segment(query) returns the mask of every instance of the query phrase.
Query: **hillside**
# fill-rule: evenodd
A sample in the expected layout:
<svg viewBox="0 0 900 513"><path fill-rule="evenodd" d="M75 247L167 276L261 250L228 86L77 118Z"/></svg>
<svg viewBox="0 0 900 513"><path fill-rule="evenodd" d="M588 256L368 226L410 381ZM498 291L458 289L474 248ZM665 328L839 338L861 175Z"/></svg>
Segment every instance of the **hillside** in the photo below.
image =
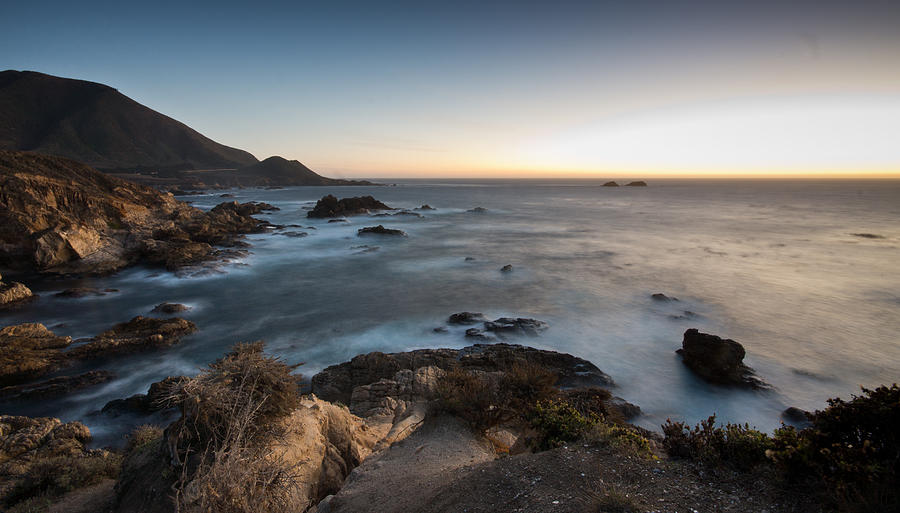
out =
<svg viewBox="0 0 900 513"><path fill-rule="evenodd" d="M186 178L190 178L209 186L304 186L347 185L374 185L370 182L362 181L334 179L321 176L311 170L297 160L288 160L279 156L272 156L260 162L234 170L186 171L181 174Z"/></svg>
<svg viewBox="0 0 900 513"><path fill-rule="evenodd" d="M209 139L184 124L140 104L108 86L91 82L57 77L36 72L8 70L0 73L0 149L29 151L70 158L102 170L167 170L236 168L256 163L257 159L248 152L225 146Z"/></svg>

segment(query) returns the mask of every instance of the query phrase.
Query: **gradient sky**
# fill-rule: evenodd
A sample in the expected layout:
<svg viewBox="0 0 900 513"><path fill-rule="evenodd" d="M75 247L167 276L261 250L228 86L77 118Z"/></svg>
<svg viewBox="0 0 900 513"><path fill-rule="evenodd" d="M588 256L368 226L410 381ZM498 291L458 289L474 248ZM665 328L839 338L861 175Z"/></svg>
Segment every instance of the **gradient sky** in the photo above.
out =
<svg viewBox="0 0 900 513"><path fill-rule="evenodd" d="M261 159L274 154L299 160L325 175L363 177L444 176L549 176L641 177L710 174L754 175L820 173L844 174L900 174L900 1L698 1L690 2L627 0L612 2L289 2L140 2L88 2L7 2L0 17L0 68L30 70L106 83L147 106L182 121L218 142L248 150Z"/></svg>

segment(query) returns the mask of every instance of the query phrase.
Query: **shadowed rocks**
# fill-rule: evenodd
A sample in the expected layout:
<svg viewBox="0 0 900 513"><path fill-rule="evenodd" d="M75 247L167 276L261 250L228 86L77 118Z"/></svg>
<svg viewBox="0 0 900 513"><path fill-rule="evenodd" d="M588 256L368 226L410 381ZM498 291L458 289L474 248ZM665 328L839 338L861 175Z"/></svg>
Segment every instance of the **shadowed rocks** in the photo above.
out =
<svg viewBox="0 0 900 513"><path fill-rule="evenodd" d="M357 234L358 236L369 235L384 235L399 236L406 237L407 235L404 231L397 229L392 229L386 228L382 225L378 225L373 227L365 227L358 230Z"/></svg>
<svg viewBox="0 0 900 513"><path fill-rule="evenodd" d="M392 208L370 196L356 197L339 199L332 195L326 195L316 203L315 207L307 213L307 217L312 218L324 218L353 215L367 214L372 211L383 210L392 210Z"/></svg>

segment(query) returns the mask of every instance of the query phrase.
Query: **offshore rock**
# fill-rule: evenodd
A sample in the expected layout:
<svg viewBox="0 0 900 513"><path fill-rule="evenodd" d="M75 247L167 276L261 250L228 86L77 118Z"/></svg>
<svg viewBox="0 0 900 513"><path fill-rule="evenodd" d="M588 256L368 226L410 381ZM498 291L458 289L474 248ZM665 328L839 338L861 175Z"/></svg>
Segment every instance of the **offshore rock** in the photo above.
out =
<svg viewBox="0 0 900 513"><path fill-rule="evenodd" d="M747 387L752 388L767 388L766 384L754 376L753 370L744 364L745 349L736 341L709 334L701 333L696 329L689 329L684 333L683 346L676 352L682 355L684 364L706 381L716 384Z"/></svg>
<svg viewBox="0 0 900 513"><path fill-rule="evenodd" d="M402 236L406 238L407 234L401 230L397 229L392 229L386 228L382 225L371 227L366 227L359 229L357 235L361 236L369 234L383 235Z"/></svg>
<svg viewBox="0 0 900 513"><path fill-rule="evenodd" d="M307 217L312 218L325 218L352 215L367 214L374 210L392 210L392 208L370 196L337 199L334 195L326 195L318 201L313 209L307 213Z"/></svg>
<svg viewBox="0 0 900 513"><path fill-rule="evenodd" d="M137 316L131 320L117 325L65 353L67 357L77 359L92 358L117 354L130 353L147 349L167 347L178 343L183 336L197 331L195 323L179 318L160 319Z"/></svg>
<svg viewBox="0 0 900 513"><path fill-rule="evenodd" d="M9 401L43 399L62 396L78 390L106 382L115 378L115 374L111 372L102 370L96 370L73 376L60 376L41 382L10 386L0 388L0 400Z"/></svg>

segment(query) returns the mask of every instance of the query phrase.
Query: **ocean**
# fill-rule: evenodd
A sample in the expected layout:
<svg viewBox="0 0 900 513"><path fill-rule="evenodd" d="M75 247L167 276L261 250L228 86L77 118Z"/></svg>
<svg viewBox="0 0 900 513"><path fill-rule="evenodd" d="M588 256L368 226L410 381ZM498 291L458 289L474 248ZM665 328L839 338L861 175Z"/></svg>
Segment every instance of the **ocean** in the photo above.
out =
<svg viewBox="0 0 900 513"><path fill-rule="evenodd" d="M304 226L282 230L308 234L292 237L277 232L247 236L251 254L212 273L184 277L159 269L133 267L108 277L73 280L42 278L26 282L41 298L22 309L0 313L0 325L39 321L60 334L86 338L150 310L160 302L184 303L193 309L180 315L196 323L200 330L173 348L91 364L117 372L116 380L60 399L0 405L2 413L54 416L87 423L99 444L114 443L129 426L145 419L111 418L96 413L107 401L146 391L149 384L170 375L193 374L239 341L266 340L268 351L293 364L306 376L360 353L471 345L460 326L435 333L451 314L462 311L484 312L488 317L532 317L551 325L541 336L510 338L510 342L571 353L591 361L617 381L613 393L643 408L637 424L656 430L668 418L694 423L716 413L718 421L746 422L768 432L781 425L780 412L790 405L809 410L825 407L826 398L859 393L859 387L894 383L900 376L900 181L800 180L654 180L649 187L601 187L602 181L409 180L382 187L296 187L277 190L237 189L184 198L201 208L212 208L226 191L240 201L265 201L282 210L257 216L276 224ZM712 386L693 375L675 354L688 327L736 340L746 348L745 362L773 389L758 391ZM326 193L341 197L371 195L393 207L412 209L426 203L437 210L419 212L424 216L352 217L347 224L306 218L307 210ZM74 285L118 289L119 293L75 299L54 297L54 293ZM358 228L380 224L407 232L409 237L357 236ZM676 297L679 301L654 301L654 292ZM480 205L487 213L467 212ZM511 263L513 272L499 271Z"/></svg>

